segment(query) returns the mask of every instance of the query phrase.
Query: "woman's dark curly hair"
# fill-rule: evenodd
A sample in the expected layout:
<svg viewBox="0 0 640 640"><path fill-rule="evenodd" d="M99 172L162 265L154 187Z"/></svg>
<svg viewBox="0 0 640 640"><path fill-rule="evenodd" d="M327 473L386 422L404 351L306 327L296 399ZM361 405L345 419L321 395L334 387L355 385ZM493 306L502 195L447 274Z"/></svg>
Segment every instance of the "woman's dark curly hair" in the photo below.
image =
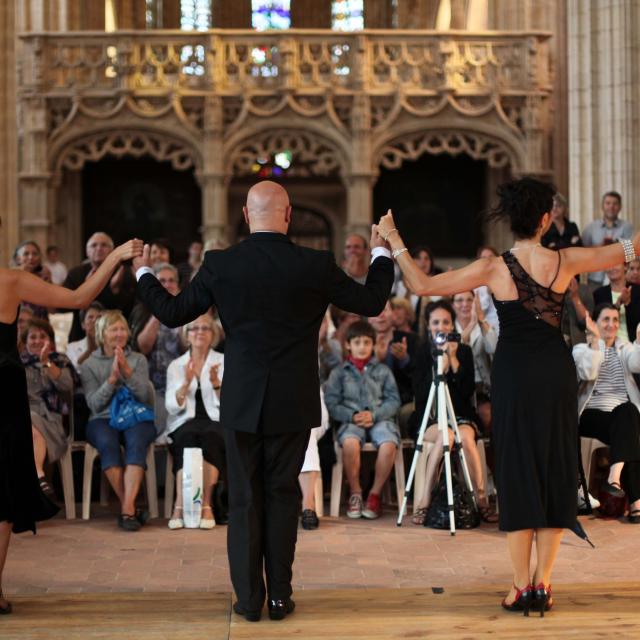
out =
<svg viewBox="0 0 640 640"><path fill-rule="evenodd" d="M554 186L531 177L525 177L499 185L497 191L499 201L498 205L489 212L489 219L509 220L511 230L518 239L525 239L533 237L538 229L541 219L545 213L550 212L553 206L553 198L556 192Z"/></svg>

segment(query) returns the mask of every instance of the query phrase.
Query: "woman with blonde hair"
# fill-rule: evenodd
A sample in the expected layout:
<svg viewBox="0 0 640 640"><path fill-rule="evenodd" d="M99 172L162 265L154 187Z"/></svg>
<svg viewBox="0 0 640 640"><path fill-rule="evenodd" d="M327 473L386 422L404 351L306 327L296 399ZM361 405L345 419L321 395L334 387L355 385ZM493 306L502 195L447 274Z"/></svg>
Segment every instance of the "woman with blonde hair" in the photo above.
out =
<svg viewBox="0 0 640 640"><path fill-rule="evenodd" d="M184 527L183 513L182 474L184 449L188 447L202 448L203 460L203 496L200 529L212 529L215 525L212 500L215 486L225 465L224 446L220 424L220 398L224 361L224 356L214 350L219 337L216 323L210 314L204 314L186 325L184 329L189 350L170 364L167 371L167 383L165 401L168 416L167 429L173 461L173 469L176 476L176 500L173 514L168 525L170 529L179 529Z"/></svg>
<svg viewBox="0 0 640 640"><path fill-rule="evenodd" d="M0 614L8 614L13 610L2 594L2 578L11 532L19 533L30 530L35 533L36 522L52 517L58 510L43 493L39 483L34 460L32 430L25 372L17 350L17 313L21 301L48 307L65 308L83 308L91 303L107 283L113 272L122 261L141 255L143 243L136 239L117 247L94 274L75 290L66 289L46 282L28 271L20 270L0 269L0 405L3 409L0 425Z"/></svg>
<svg viewBox="0 0 640 640"><path fill-rule="evenodd" d="M152 408L154 403L153 390L149 377L147 358L141 354L132 351L128 345L130 333L128 323L120 311L110 310L104 312L96 323L95 336L98 347L84 363L81 372L86 401L91 413L86 432L88 442L99 451L102 468L121 504L118 526L126 531L138 531L148 518L148 513L135 507L136 498L140 489L146 466L147 450L156 437L155 424L149 420L139 422L122 431L111 426L111 406L119 390L124 386L129 390L135 401ZM124 459L120 446L124 445Z"/></svg>

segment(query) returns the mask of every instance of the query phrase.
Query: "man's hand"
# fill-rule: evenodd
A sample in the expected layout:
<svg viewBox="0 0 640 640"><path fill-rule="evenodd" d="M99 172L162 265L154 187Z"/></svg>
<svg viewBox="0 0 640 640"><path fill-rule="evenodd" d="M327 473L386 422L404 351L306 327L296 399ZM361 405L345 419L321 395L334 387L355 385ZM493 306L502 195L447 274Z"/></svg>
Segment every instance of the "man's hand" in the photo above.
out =
<svg viewBox="0 0 640 640"><path fill-rule="evenodd" d="M373 419L373 414L369 411L363 411L356 413L353 417L354 423L358 426L366 428L370 428L374 424Z"/></svg>
<svg viewBox="0 0 640 640"><path fill-rule="evenodd" d="M133 258L133 267L136 272L142 267L151 267L150 254L150 246L146 243L143 248L142 256L136 257Z"/></svg>
<svg viewBox="0 0 640 640"><path fill-rule="evenodd" d="M378 226L374 224L372 227L371 233L370 246L372 249L378 247L387 247L386 243L380 234Z"/></svg>
<svg viewBox="0 0 640 640"><path fill-rule="evenodd" d="M631 301L631 285L623 288L617 302L618 306L624 305L628 305Z"/></svg>
<svg viewBox="0 0 640 640"><path fill-rule="evenodd" d="M403 360L407 355L408 348L407 345L407 338L403 337L401 342L393 342L391 345L391 352L392 356L398 360Z"/></svg>

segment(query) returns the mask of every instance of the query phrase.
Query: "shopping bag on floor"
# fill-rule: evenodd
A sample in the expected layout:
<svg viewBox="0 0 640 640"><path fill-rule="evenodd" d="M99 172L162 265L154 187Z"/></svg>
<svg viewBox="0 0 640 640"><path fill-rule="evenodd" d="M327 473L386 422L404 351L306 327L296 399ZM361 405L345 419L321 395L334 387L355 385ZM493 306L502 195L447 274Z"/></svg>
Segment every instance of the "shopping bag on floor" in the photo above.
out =
<svg viewBox="0 0 640 640"><path fill-rule="evenodd" d="M202 449L198 448L185 448L183 452L183 518L185 528L198 528L200 524L202 503L203 483L203 462Z"/></svg>
<svg viewBox="0 0 640 640"><path fill-rule="evenodd" d="M480 515L474 504L472 495L467 488L459 480L452 468L452 483L455 529L470 529L480 526ZM439 481L433 492L431 502L423 526L439 529L449 529L450 525L445 473L443 468L441 472Z"/></svg>

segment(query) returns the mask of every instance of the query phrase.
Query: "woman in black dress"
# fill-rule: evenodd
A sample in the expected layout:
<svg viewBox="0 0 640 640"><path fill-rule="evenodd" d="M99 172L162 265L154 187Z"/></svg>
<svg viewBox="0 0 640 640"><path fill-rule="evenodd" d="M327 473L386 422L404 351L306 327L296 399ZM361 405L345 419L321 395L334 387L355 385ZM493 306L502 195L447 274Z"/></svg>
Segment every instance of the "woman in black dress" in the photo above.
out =
<svg viewBox="0 0 640 640"><path fill-rule="evenodd" d="M603 269L633 257L640 249L640 237L599 248L568 248L558 251L546 250L539 241L550 225L554 191L551 186L529 177L504 184L498 189L499 205L493 212L494 217L508 219L516 239L512 248L501 256L477 260L466 267L431 277L425 276L409 257L390 212L379 221L378 232L390 245L410 288L419 295L451 295L485 285L493 292L500 320L500 336L493 363L492 382L493 437L496 453L496 478L500 504L500 529L506 531L513 572L513 586L503 602L504 608L528 612L530 604L543 611L550 608L550 576L564 529L574 525L577 514L576 494L578 455L576 370L559 328L565 291L575 274ZM535 538L538 562L532 575L530 569L531 549Z"/></svg>
<svg viewBox="0 0 640 640"><path fill-rule="evenodd" d="M11 531L18 533L30 530L36 532L35 522L52 517L58 510L43 493L39 484L34 461L30 413L25 373L17 349L17 310L21 301L57 308L83 308L89 305L106 285L111 275L120 262L142 254L142 241L132 240L116 248L105 260L95 274L76 290L71 290L50 284L27 271L0 269L0 405L2 412L0 419L0 614L11 613L11 606L2 595L2 577Z"/></svg>

